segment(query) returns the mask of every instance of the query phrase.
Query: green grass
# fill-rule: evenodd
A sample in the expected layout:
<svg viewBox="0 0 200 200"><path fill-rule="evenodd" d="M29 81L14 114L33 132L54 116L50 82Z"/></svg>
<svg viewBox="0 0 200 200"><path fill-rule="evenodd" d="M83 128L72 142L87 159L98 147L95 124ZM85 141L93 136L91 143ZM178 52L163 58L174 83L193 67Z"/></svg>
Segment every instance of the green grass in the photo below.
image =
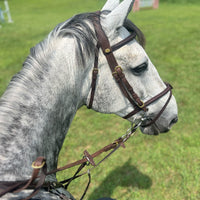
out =
<svg viewBox="0 0 200 200"><path fill-rule="evenodd" d="M200 62L199 58L200 46L199 21L200 19L200 4L174 4L162 3L158 10L147 10L128 15L144 32L147 40L146 51L157 68L163 80L170 82L174 87L173 92L177 100L179 111L179 121L169 133L161 135L157 137L144 135L139 132L135 137L128 141L126 149L121 149L102 165L92 171L92 183L85 199L94 200L103 196L110 196L117 199L124 200L195 200L200 199L200 133L199 129L200 125L199 119L200 107L200 89L199 85L200 75ZM88 11L94 11L99 9L105 1L85 0L83 4L81 0L61 0L57 1L51 0L21 0L19 1L10 1L10 6L14 24L3 24L0 30L0 94L2 94L13 74L20 70L23 62L29 53L29 49L44 38L56 24L68 18L77 13ZM82 152L86 149L91 153L111 142L125 132L129 125L128 122L113 115L104 115L84 108L80 109L75 118L66 139L60 155L59 166L69 163L82 157ZM81 195L87 183L87 175L81 179L77 180L69 187L69 191L78 199ZM57 174L59 179L71 176L74 169Z"/></svg>
<svg viewBox="0 0 200 200"><path fill-rule="evenodd" d="M171 3L175 3L178 4L176 3L180 4L191 3L199 3L199 0L160 0L160 2L164 3L163 2Z"/></svg>

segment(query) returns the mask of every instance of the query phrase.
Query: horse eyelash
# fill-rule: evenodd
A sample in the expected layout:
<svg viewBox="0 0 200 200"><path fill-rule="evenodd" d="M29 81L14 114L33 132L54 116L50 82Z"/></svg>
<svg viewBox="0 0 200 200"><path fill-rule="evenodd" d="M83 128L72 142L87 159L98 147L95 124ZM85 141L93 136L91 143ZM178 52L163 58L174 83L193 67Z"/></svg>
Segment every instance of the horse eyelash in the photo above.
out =
<svg viewBox="0 0 200 200"><path fill-rule="evenodd" d="M145 62L136 67L131 69L131 70L134 75L138 76L145 72L148 68L148 62Z"/></svg>

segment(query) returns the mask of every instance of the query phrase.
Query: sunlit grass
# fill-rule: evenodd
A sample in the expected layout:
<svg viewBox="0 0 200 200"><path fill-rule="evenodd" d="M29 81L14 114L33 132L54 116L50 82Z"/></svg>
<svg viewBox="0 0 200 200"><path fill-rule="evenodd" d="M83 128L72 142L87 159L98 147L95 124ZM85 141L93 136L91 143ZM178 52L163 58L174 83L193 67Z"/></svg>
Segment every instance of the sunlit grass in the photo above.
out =
<svg viewBox="0 0 200 200"><path fill-rule="evenodd" d="M200 174L200 133L199 129L200 125L199 121L200 105L200 89L199 85L200 75L200 63L199 59L200 45L199 23L200 15L200 8L199 4L185 4L181 5L175 4L161 4L159 10L147 10L135 13L128 16L144 31L147 40L146 51L157 68L163 80L170 82L174 87L174 94L177 100L179 111L179 123L168 133L156 137L143 135L138 130L138 134L128 142L125 149L121 149L102 165L95 169L92 173L92 183L86 198L90 200L94 200L103 196L110 196L117 199L124 200L130 199L145 200L195 200L200 199L200 186L199 182ZM57 24L80 12L94 11L99 9L105 1L84 0L84 2L79 0L61 0L57 1L51 0L22 0L18 1L10 1L11 12L14 22L13 24L4 24L0 31L0 94L2 94L9 82L11 78L21 67L24 60L29 53L29 49L44 38L53 28ZM127 121L113 115L104 115L84 108L80 109L75 118L62 148L59 161L59 166L63 165L81 158L84 150L86 149L91 153L111 142L125 132L129 125ZM73 182L69 189L76 198L80 197L87 183L87 176ZM59 181L72 175L73 169L58 174Z"/></svg>

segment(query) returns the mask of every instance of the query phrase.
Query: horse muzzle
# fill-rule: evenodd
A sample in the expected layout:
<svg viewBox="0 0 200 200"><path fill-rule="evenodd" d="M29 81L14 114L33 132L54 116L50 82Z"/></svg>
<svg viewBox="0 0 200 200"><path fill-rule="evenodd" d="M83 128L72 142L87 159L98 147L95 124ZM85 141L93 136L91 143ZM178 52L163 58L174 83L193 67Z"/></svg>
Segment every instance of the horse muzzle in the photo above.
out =
<svg viewBox="0 0 200 200"><path fill-rule="evenodd" d="M179 116L175 115L173 116L167 120L166 119L162 119L162 117L161 115L161 119L154 121L154 118L149 117L143 118L143 120L140 126L140 131L141 129L142 133L150 135L159 135L161 133L167 133L171 128L174 124L178 122L178 117ZM164 124L163 122L164 120Z"/></svg>

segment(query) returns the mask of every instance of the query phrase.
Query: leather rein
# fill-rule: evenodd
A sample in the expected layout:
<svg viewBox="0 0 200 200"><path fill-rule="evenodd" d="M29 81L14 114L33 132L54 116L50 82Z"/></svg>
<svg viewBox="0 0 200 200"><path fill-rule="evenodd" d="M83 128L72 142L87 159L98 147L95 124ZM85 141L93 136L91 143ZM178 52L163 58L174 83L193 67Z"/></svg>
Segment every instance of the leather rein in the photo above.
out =
<svg viewBox="0 0 200 200"><path fill-rule="evenodd" d="M45 157L38 157L32 164L33 169L31 178L29 180L17 181L0 181L0 197L1 197L8 193L18 193L26 189L33 189L33 192L27 197L22 200L29 200L38 193L40 189L44 189L57 195L62 199L69 200L63 194L59 193L56 189L62 187L66 190L71 181L82 176L88 173L89 181L85 190L80 200L83 199L88 189L91 179L90 171L91 171L112 155L115 151L121 147L125 148L125 143L130 137L134 135L137 129L141 124L141 122L127 130L127 133L120 137L110 144L105 146L99 150L92 154L91 154L85 149L83 158L72 163L66 165L60 168L47 172L47 165ZM71 178L64 180L60 182L45 182L46 176L74 167L80 165L78 169L75 174ZM93 159L105 152L109 152L105 157L96 164ZM87 165L91 165L93 167L81 174L78 173Z"/></svg>
<svg viewBox="0 0 200 200"><path fill-rule="evenodd" d="M77 161L66 165L63 167L47 172L47 166L46 161L44 157L38 157L34 163L33 161L32 167L33 169L32 176L29 180L8 182L4 181L0 181L0 197L8 193L16 193L20 192L25 189L34 189L30 196L26 197L24 200L30 199L38 193L40 189L45 189L50 192L55 189L61 187L67 188L71 181L85 174L88 174L89 182L84 193L81 198L82 200L85 195L90 183L90 171L94 168L100 164L105 160L121 146L125 148L124 143L135 133L136 129L140 126L146 127L151 125L156 122L167 106L171 98L172 94L172 86L166 82L166 87L163 91L152 98L146 102L143 102L135 92L132 87L127 80L121 66L119 66L113 52L117 50L136 38L136 32L131 33L128 37L113 46L110 46L110 43L101 25L100 20L100 12L97 12L96 14L92 19L98 41L93 70L92 77L90 100L89 103L88 108L92 108L95 93L96 85L98 74L98 59L99 49L102 50L106 58L112 74L123 94L133 106L133 111L122 118L127 119L134 115L142 110L147 113L148 109L147 106L151 104L159 99L169 92L171 92L166 102L163 107L154 119L150 123L143 125L143 121L145 118L133 127L123 136L119 138L112 143L104 147L98 151L90 155L87 150L84 151L84 155L83 159ZM80 166L74 176L66 180L60 182L56 182L50 183L44 181L47 175L55 174L57 172L62 171L80 164ZM112 150L112 151L105 156L99 163L95 164L94 159L101 154ZM79 175L80 171L88 164L94 166L89 170ZM58 196L62 199L67 199L63 194L57 193Z"/></svg>

